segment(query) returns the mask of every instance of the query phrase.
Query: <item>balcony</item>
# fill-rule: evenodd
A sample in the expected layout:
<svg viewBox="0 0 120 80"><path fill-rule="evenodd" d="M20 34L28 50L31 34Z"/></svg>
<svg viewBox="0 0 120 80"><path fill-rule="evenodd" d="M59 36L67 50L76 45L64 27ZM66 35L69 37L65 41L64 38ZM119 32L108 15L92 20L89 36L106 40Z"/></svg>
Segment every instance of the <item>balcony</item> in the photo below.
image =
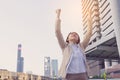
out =
<svg viewBox="0 0 120 80"><path fill-rule="evenodd" d="M100 39L97 41L91 44L87 47L85 51L86 51L87 60L88 59L98 60L105 59L119 59L119 56L117 47L115 35L114 31L112 32L108 35L106 36L102 36L101 39Z"/></svg>

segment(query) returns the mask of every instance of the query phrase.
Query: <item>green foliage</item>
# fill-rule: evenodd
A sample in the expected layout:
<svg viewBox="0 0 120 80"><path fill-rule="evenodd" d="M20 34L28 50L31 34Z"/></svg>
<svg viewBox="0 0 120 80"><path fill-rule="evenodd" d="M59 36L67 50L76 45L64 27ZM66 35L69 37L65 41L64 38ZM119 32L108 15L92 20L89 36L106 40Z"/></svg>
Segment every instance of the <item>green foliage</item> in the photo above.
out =
<svg viewBox="0 0 120 80"><path fill-rule="evenodd" d="M96 75L92 77L94 78L92 79L104 79L104 77L100 75L101 76Z"/></svg>
<svg viewBox="0 0 120 80"><path fill-rule="evenodd" d="M93 79L105 79L106 80L107 76L105 72L104 73L98 76L98 75L93 76Z"/></svg>

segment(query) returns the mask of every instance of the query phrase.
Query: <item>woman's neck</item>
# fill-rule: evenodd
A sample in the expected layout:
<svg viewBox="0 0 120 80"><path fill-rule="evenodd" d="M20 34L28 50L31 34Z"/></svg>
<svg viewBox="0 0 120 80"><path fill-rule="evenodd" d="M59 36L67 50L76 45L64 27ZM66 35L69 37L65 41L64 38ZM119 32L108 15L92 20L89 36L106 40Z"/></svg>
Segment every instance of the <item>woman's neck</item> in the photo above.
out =
<svg viewBox="0 0 120 80"><path fill-rule="evenodd" d="M76 42L70 41L69 40L69 44L78 44Z"/></svg>

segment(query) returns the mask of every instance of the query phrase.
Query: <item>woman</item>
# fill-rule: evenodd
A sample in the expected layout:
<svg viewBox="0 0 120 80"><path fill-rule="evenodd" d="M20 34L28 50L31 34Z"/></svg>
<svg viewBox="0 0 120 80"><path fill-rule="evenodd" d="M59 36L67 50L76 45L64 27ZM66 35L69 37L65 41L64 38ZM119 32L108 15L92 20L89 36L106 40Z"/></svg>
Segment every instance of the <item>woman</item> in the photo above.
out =
<svg viewBox="0 0 120 80"><path fill-rule="evenodd" d="M61 22L60 17L61 9L57 9L56 12L57 16L56 20L55 29L56 36L58 40L58 42L62 50L63 58L59 73L59 76L65 79L70 80L88 80L88 68L85 55L84 53L85 49L87 46L91 37L92 33L91 17L91 13L89 10L88 25L87 33L86 35L83 41L83 42L80 43L80 39L78 34L76 32L72 32L68 34L68 36L65 43L65 41L64 41L61 31Z"/></svg>

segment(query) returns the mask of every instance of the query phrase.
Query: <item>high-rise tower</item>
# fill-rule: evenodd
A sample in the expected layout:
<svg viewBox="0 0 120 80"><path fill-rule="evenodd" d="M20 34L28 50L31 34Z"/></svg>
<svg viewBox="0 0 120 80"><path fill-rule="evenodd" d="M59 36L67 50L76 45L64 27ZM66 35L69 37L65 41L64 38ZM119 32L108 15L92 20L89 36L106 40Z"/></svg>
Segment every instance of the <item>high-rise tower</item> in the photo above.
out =
<svg viewBox="0 0 120 80"><path fill-rule="evenodd" d="M56 59L52 59L51 64L51 73L52 77L57 77L58 75L58 60Z"/></svg>
<svg viewBox="0 0 120 80"><path fill-rule="evenodd" d="M44 57L44 76L49 77L51 76L51 68L50 57Z"/></svg>
<svg viewBox="0 0 120 80"><path fill-rule="evenodd" d="M17 59L17 72L23 72L24 60L23 56L22 58L21 55L21 44L18 44L18 48Z"/></svg>

